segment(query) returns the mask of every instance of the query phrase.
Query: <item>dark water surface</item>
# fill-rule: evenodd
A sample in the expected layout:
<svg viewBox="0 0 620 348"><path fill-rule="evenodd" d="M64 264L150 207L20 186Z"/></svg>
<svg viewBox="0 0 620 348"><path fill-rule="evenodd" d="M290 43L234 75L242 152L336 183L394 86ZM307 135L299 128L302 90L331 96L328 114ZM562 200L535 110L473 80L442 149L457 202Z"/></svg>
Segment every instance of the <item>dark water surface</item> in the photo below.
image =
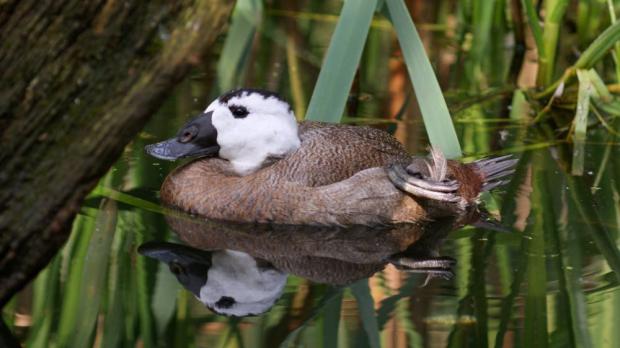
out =
<svg viewBox="0 0 620 348"><path fill-rule="evenodd" d="M583 176L571 176L571 147L558 133L543 126L531 127L522 121L529 110L514 106L511 87L489 87L480 92L470 92L472 86L462 86L458 67L448 66L453 72L442 79L467 159L511 153L520 159L511 183L485 197L487 208L498 215L511 232L499 232L469 227L450 233L438 247L438 254L456 259L452 279L436 277L427 281L425 274L407 272L381 260L392 251L388 245L368 242L382 239L378 231L360 232L358 239L330 232L324 244L309 237L301 245L315 245L314 252L292 249L300 241L260 239L247 230L227 239L227 229L211 226L212 253L205 259L227 262L221 250L254 251L253 258L231 253L251 267L251 272L269 272L270 285L260 284L253 293L244 281L231 286L241 296L262 293L276 303L263 314L242 318L218 315L207 309L179 284L167 266L137 253L138 246L149 241L179 242L158 205L158 189L167 173L177 165L145 156L143 146L173 136L184 122L201 111L220 93L211 77L216 75L215 57L205 57L204 66L183 82L86 201L65 249L28 289L18 295L4 314L29 346L88 346L109 347L124 346L269 347L294 345L312 347L358 347L379 345L388 347L581 346L612 347L620 343L620 254L617 247L620 228L620 143L601 129L592 129L588 136ZM386 115L400 119L379 125L394 134L415 154L425 153L428 144L404 71L386 68L402 62L387 44L386 53L363 56L375 65L363 65L347 112L351 117L374 118ZM288 100L293 100L291 71L287 71L282 25L267 21L245 66L245 85L280 91ZM327 40L306 43L295 51L302 63L302 87L309 96ZM390 42L391 32L375 27L370 33L370 45ZM247 281L250 276L233 267L223 272L241 272ZM255 237L255 246L244 244Z"/></svg>

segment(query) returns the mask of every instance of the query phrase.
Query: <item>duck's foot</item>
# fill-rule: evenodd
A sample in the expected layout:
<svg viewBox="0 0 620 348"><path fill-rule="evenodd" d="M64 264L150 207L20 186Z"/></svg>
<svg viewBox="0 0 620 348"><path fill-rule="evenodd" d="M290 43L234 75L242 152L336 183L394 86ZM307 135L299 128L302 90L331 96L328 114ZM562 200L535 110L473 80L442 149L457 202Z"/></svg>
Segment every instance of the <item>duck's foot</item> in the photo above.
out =
<svg viewBox="0 0 620 348"><path fill-rule="evenodd" d="M397 164L390 166L387 171L390 179L394 185L400 189L417 197L430 199L445 202L456 203L462 200L456 193L459 187L459 183L454 180L448 180L442 177L434 179L432 173L428 173L428 168L420 168L415 163L410 165L405 170L404 166Z"/></svg>
<svg viewBox="0 0 620 348"><path fill-rule="evenodd" d="M452 268L457 263L455 259L448 257L439 257L415 258L403 256L395 256L389 260L396 268L402 271L414 273L423 273L427 275L427 278L424 285L426 285L432 278L439 278L447 280L451 279L454 275Z"/></svg>

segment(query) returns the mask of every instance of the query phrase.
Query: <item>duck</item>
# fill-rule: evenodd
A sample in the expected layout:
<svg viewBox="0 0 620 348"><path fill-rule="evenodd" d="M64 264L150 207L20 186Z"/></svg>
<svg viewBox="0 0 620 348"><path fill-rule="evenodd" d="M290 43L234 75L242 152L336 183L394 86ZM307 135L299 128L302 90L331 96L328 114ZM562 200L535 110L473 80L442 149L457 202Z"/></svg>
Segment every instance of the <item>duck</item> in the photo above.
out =
<svg viewBox="0 0 620 348"><path fill-rule="evenodd" d="M369 127L308 121L298 122L289 103L274 92L244 88L225 93L210 103L203 112L185 124L172 139L145 146L146 153L163 160L192 159L171 172L165 179L160 190L160 199L163 205L208 219L248 223L264 223L324 226L394 226L402 224L422 224L444 218L455 219L454 227L477 221L478 200L481 193L505 184L517 161L510 156L486 158L468 163L446 159L440 151L431 149L429 156L411 156L397 139L385 131Z"/></svg>

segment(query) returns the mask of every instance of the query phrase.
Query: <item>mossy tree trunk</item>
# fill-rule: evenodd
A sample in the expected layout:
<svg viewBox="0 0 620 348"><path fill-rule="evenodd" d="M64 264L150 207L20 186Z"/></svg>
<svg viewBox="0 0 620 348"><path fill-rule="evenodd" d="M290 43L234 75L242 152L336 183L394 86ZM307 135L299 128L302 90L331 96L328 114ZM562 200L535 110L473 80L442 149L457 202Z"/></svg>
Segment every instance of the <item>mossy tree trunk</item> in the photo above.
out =
<svg viewBox="0 0 620 348"><path fill-rule="evenodd" d="M72 221L84 197L119 156L126 145L156 110L171 89L206 52L226 25L234 2L226 0L87 0L0 0L0 194L0 308L44 266L67 239Z"/></svg>

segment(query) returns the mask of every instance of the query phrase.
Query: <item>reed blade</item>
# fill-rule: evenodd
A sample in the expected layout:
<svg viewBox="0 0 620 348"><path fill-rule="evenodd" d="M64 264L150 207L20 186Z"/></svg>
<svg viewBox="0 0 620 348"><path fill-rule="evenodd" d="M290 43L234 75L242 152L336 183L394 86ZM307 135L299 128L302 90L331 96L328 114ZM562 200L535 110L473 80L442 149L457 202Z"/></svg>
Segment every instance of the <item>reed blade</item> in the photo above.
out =
<svg viewBox="0 0 620 348"><path fill-rule="evenodd" d="M375 9L377 5L377 0L360 1L352 0L346 0L331 40L316 84L304 119L339 123L344 112L350 89L361 57Z"/></svg>
<svg viewBox="0 0 620 348"><path fill-rule="evenodd" d="M395 28L405 61L408 73L413 84L428 136L432 146L441 150L447 158L460 158L462 153L456 132L446 103L432 66L425 52L424 46L406 7L403 0L386 0L390 18Z"/></svg>

